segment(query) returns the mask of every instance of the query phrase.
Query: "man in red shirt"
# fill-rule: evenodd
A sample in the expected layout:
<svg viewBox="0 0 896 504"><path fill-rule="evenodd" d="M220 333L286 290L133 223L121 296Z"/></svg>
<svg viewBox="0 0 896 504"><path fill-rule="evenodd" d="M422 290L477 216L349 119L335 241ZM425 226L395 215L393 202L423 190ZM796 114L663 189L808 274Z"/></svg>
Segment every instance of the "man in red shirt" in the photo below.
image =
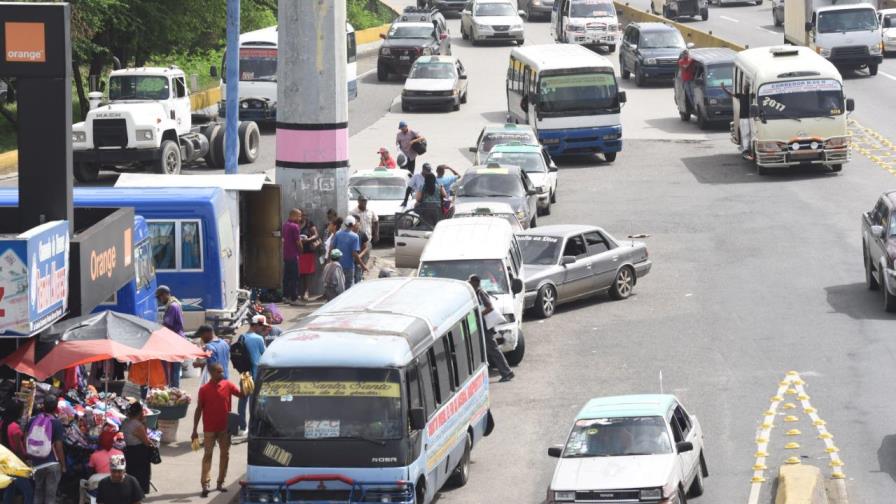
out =
<svg viewBox="0 0 896 504"><path fill-rule="evenodd" d="M683 87L684 90L691 108L693 110L694 106L693 91L692 87L695 74L695 69L694 60L690 58L689 51L685 49L681 54L678 61L678 65Z"/></svg>
<svg viewBox="0 0 896 504"><path fill-rule="evenodd" d="M217 491L226 492L224 482L229 461L229 450L231 442L231 435L228 429L228 416L231 410L231 400L233 396L242 397L243 393L236 385L225 379L222 365L218 362L209 366L208 370L211 380L199 389L197 406L194 418L194 425L191 437L192 441L198 439L198 425L201 418L203 422L204 452L202 463L201 481L202 489L202 497L207 497L209 492L211 467L215 442L220 446L220 460Z"/></svg>

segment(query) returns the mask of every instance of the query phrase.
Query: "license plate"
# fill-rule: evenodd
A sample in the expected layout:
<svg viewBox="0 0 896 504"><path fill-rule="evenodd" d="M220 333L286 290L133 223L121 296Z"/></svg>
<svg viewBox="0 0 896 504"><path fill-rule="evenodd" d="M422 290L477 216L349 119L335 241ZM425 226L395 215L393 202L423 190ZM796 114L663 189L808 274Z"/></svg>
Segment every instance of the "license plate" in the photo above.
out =
<svg viewBox="0 0 896 504"><path fill-rule="evenodd" d="M410 58L410 56L408 55L403 55L405 56L400 56L399 60L409 60Z"/></svg>

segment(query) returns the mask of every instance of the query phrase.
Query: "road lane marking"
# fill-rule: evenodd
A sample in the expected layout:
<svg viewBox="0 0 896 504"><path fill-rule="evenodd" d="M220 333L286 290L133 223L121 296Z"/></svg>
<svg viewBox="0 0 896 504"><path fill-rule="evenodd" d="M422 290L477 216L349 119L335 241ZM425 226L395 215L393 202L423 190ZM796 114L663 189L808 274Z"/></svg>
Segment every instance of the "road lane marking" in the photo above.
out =
<svg viewBox="0 0 896 504"><path fill-rule="evenodd" d="M896 80L896 76L894 76L885 72L881 71L878 71L878 74L888 78L892 80Z"/></svg>
<svg viewBox="0 0 896 504"><path fill-rule="evenodd" d="M760 26L755 27L759 30L765 31L765 32L777 35L781 33L780 32Z"/></svg>
<svg viewBox="0 0 896 504"><path fill-rule="evenodd" d="M725 16L718 16L722 19L735 23L739 23L740 21L737 19Z"/></svg>
<svg viewBox="0 0 896 504"><path fill-rule="evenodd" d="M863 155L881 168L896 176L896 144L881 134L872 129L863 126L851 118L848 123L848 128L852 138L851 144L854 149Z"/></svg>

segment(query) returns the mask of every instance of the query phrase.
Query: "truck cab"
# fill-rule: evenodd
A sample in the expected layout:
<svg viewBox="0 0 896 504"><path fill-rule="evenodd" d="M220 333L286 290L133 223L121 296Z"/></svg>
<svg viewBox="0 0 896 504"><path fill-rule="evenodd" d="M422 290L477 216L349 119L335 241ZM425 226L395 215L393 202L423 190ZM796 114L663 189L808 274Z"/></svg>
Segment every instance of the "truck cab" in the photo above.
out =
<svg viewBox="0 0 896 504"><path fill-rule="evenodd" d="M554 2L551 18L551 32L553 40L563 43L577 43L593 49L600 47L606 47L609 52L613 52L618 44L621 30L614 3L610 0L558 0Z"/></svg>
<svg viewBox="0 0 896 504"><path fill-rule="evenodd" d="M785 0L784 12L785 42L808 47L827 59L840 69L846 70L867 69L870 75L876 75L882 59L881 29L875 7L862 1L852 0Z"/></svg>

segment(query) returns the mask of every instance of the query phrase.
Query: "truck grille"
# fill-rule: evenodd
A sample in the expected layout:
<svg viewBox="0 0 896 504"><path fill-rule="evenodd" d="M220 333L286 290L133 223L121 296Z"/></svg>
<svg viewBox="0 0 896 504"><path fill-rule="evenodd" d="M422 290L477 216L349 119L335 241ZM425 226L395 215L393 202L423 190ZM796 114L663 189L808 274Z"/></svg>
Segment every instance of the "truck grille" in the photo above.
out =
<svg viewBox="0 0 896 504"><path fill-rule="evenodd" d="M846 47L833 47L831 53L831 59L844 59L865 57L869 55L869 51L867 46L848 46Z"/></svg>
<svg viewBox="0 0 896 504"><path fill-rule="evenodd" d="M610 491L580 491L575 493L576 501L597 502L608 501L631 501L638 502L640 497L640 490L612 490Z"/></svg>
<svg viewBox="0 0 896 504"><path fill-rule="evenodd" d="M127 147L128 141L127 127L125 119L98 119L93 121L93 141L95 147L118 147L123 148Z"/></svg>

